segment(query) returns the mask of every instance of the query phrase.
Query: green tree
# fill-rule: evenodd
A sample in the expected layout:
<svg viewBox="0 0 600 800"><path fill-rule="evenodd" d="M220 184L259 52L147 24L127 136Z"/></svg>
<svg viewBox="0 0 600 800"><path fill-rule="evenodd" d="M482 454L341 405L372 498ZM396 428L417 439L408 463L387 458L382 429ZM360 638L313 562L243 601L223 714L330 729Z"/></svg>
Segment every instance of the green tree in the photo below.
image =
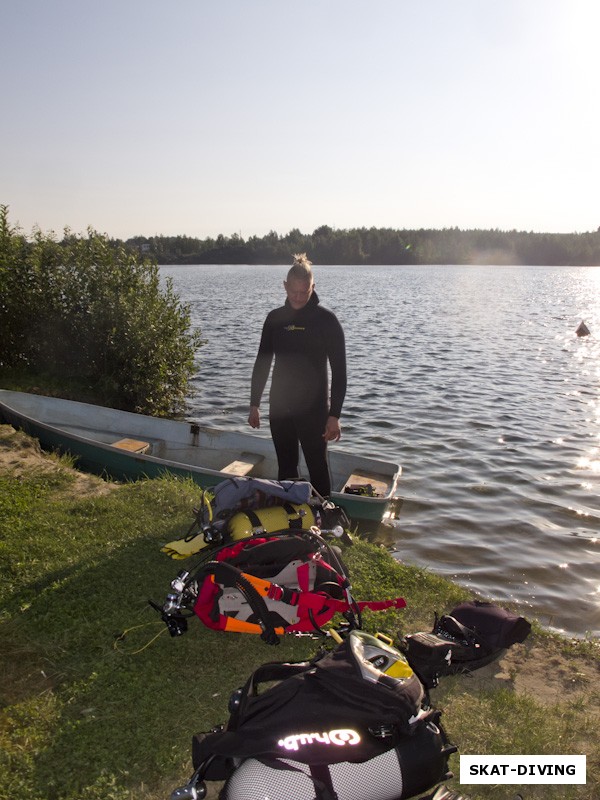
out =
<svg viewBox="0 0 600 800"><path fill-rule="evenodd" d="M192 329L189 307L181 303L169 280L162 286L157 265L91 229L84 236L74 235L67 228L62 242L35 230L32 242L26 243L8 224L7 207L0 207L0 285L2 300L0 307L0 330L3 340L11 343L10 353L5 347L2 365L8 367L24 366L33 374L47 374L65 381L80 377L105 404L134 411L159 415L171 415L184 407L190 377L195 367L195 354L201 343L200 332Z"/></svg>
<svg viewBox="0 0 600 800"><path fill-rule="evenodd" d="M27 336L28 321L33 311L29 304L30 294L30 277L26 272L14 269L13 264L23 262L26 258L27 244L25 239L16 228L11 227L8 220L8 206L2 205L0 210L0 366L18 366L22 360L23 343ZM20 308L16 307L13 298L21 298Z"/></svg>

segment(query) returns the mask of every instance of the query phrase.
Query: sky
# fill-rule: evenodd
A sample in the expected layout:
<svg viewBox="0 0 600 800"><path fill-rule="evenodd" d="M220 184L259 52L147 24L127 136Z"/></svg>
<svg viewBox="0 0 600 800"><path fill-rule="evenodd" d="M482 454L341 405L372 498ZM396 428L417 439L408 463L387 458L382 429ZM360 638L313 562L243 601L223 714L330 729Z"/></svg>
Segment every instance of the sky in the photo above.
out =
<svg viewBox="0 0 600 800"><path fill-rule="evenodd" d="M201 238L223 235L262 236L273 230L282 235L296 228L308 234L318 227L477 228L547 232L585 232L600 227L600 103L598 99L600 4L597 0L206 0L0 0L0 67L3 78L0 105L0 203L9 206L9 221L25 231L84 232L89 227L113 237L184 235Z"/></svg>

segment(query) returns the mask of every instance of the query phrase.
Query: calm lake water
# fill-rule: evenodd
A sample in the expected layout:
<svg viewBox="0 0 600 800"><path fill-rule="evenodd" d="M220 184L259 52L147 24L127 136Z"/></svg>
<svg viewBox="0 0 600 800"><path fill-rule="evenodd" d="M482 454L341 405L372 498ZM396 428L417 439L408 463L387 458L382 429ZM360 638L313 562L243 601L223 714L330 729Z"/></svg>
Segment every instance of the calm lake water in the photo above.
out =
<svg viewBox="0 0 600 800"><path fill-rule="evenodd" d="M399 462L403 467L401 515L390 536L396 558L425 566L499 602L518 602L522 614L570 635L600 637L600 268L444 266L395 267L315 266L315 281L321 303L336 312L346 331L349 371L348 391L343 416L342 448ZM200 327L207 343L199 352L198 373L188 415L206 424L246 431L251 372L266 312L283 302L284 266L204 266L162 267L182 299L191 305L194 324ZM579 339L574 332L583 318L592 334Z"/></svg>

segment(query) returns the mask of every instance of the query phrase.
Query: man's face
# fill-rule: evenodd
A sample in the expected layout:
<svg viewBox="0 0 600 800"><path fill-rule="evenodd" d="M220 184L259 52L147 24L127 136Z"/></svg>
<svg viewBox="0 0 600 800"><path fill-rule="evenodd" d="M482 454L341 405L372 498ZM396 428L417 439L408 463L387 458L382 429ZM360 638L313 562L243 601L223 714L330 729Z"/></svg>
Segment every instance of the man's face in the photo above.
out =
<svg viewBox="0 0 600 800"><path fill-rule="evenodd" d="M284 286L290 306L295 310L300 310L307 304L314 289L314 282L296 278L292 278L284 282Z"/></svg>

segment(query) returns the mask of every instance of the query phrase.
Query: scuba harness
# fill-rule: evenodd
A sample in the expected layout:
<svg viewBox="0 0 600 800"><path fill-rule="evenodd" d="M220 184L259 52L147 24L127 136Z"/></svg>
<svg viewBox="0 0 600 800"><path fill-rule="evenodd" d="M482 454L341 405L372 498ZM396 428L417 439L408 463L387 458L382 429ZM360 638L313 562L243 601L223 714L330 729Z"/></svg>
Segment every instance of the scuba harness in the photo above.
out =
<svg viewBox="0 0 600 800"><path fill-rule="evenodd" d="M343 629L361 628L361 610L368 608L375 611L405 607L404 598L376 601L358 601L354 599L346 569L337 550L326 541L323 532L314 527L309 530L283 531L251 537L210 550L204 559L192 570L180 572L171 584L172 590L161 609L151 603L159 611L172 636L178 636L186 632L188 619L195 615L208 627L215 630L257 634L268 644L277 644L280 636L286 633L326 635L322 628L338 612L344 617Z"/></svg>
<svg viewBox="0 0 600 800"><path fill-rule="evenodd" d="M195 615L208 627L214 630L259 634L264 641L275 645L283 633L326 635L322 628L338 612L345 618L342 629L360 628L362 609L380 610L405 607L404 599L358 602L352 596L349 578L338 547L328 544L329 537L352 541L345 531L349 521L343 509L320 497L307 481L277 481L249 478L229 478L203 494L200 509L194 509L195 520L185 538L165 545L162 550L177 559L201 552L200 561L193 569L181 571L171 583L171 591L162 607L150 602L160 614L172 636L179 636L187 630L188 619Z"/></svg>

